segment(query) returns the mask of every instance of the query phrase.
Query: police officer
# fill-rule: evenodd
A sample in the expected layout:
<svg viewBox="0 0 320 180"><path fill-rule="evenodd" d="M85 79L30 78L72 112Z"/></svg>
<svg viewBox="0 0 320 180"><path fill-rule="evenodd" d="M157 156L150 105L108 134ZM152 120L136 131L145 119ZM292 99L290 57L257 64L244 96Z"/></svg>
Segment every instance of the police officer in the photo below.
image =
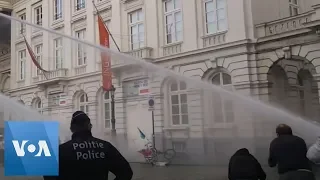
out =
<svg viewBox="0 0 320 180"><path fill-rule="evenodd" d="M71 122L72 139L69 141L59 146L59 177L44 177L45 180L54 179L60 180L81 179L85 179L104 180L108 179L108 175L109 171L113 173L116 177L115 180L131 180L133 175L132 169L129 164L126 160L114 146L110 143L106 141L93 137L91 131L92 125L88 116L84 112L80 111L76 111L73 115Z"/></svg>

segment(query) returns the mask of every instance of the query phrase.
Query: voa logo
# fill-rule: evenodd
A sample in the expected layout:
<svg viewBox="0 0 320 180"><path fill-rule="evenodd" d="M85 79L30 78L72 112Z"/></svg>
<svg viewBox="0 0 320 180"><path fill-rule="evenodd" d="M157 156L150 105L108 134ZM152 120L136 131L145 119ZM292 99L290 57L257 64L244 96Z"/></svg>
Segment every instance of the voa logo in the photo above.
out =
<svg viewBox="0 0 320 180"><path fill-rule="evenodd" d="M42 155L42 154L47 157L51 157L51 154L46 141L44 140L39 140L37 145L31 144L27 145L27 148L26 145L29 141L30 140L23 140L20 142L17 140L12 140L13 145L16 153L18 157L24 157L26 153L25 152L25 147L26 147L28 152L31 153L35 153L37 149L38 149L37 155L36 153L35 156L36 157L41 157Z"/></svg>

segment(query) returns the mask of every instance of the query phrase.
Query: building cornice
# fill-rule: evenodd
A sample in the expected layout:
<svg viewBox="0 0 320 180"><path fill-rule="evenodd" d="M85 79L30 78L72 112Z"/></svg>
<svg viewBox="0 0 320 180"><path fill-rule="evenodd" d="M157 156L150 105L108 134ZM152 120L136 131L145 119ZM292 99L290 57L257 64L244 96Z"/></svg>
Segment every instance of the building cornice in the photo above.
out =
<svg viewBox="0 0 320 180"><path fill-rule="evenodd" d="M26 3L28 0L14 0L12 4L13 4L13 9L15 9L20 6Z"/></svg>
<svg viewBox="0 0 320 180"><path fill-rule="evenodd" d="M8 9L12 10L12 8L13 8L11 3L6 1L0 0L0 11L5 10L3 9Z"/></svg>

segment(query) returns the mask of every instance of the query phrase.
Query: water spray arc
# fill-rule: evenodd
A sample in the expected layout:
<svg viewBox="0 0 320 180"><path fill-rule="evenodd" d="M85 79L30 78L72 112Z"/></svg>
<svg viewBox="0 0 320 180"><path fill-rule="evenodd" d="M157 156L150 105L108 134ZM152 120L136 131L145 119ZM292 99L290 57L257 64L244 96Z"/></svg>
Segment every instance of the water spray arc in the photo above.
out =
<svg viewBox="0 0 320 180"><path fill-rule="evenodd" d="M263 118L263 116L267 115L266 119L270 120L275 119L276 122L287 122L295 124L300 127L302 133L309 134L319 131L319 126L315 123L310 122L305 120L285 111L280 108L277 108L237 93L238 92L232 92L225 90L220 87L204 81L194 79L183 75L166 68L154 64L134 57L111 50L102 45L95 45L74 37L64 34L58 32L50 29L38 26L28 22L17 19L14 17L8 17L4 15L0 14L0 16L10 19L17 22L23 23L42 30L45 35L47 33L53 36L59 36L63 37L68 41L74 41L69 44L76 42L94 49L95 51L99 51L102 53L107 54L111 57L116 59L118 58L125 61L138 64L142 70L145 69L149 73L153 73L152 76L156 77L156 81L161 83L162 79L170 77L175 80L180 81L184 81L188 83L188 88L191 88L190 92L185 93L188 95L188 101L185 102L186 106L190 108L188 112L191 117L189 121L199 129L194 128L189 131L192 133L197 133L202 130L206 128L204 124L205 118L201 117L205 113L204 110L198 110L198 107L193 106L192 101L196 101L205 104L201 98L208 99L208 97L199 95L197 94L197 99L195 99L193 95L197 93L201 91L210 91L210 93L216 93L220 96L225 99L230 99L241 106L241 108L246 107L248 108L244 110L252 111L257 114L256 119ZM183 99L183 96L174 94L174 95L165 92L163 96L162 95L163 90L159 90L160 96L161 101L166 102L158 106L155 112L155 120L156 128L159 129L163 128L163 131L172 131L173 128L171 129L164 127L168 124L172 126L173 122L166 122L167 119L172 119L175 117L170 117L171 115L168 111L171 111L172 106L167 109L169 109L166 113L167 106L166 101L169 105L171 99L177 98L179 100ZM92 102L89 100L86 105L90 103L94 104L95 108L98 109L100 108L99 104L102 97L98 97L91 101L95 100L98 102ZM119 96L119 101L121 100L123 104L125 105L129 104L128 101L139 101L144 98L138 99L133 98L127 101L125 96L122 100ZM110 89L109 90L111 97L111 105L114 111L114 90ZM111 128L115 130L115 122L114 112L111 112ZM150 127L141 127L146 130L146 133L151 133L151 124ZM173 127L179 131L183 131L188 127ZM140 116L142 120L144 120L142 116L148 116L139 112L134 113ZM120 139L121 130L119 127L117 139L118 137ZM160 149L162 145L160 140L157 144ZM129 153L134 153L132 149L128 148L127 147L126 151L132 151ZM180 112L184 110L183 107L174 106L179 108ZM119 124L121 124L121 118L125 119L127 117L119 117ZM247 114L243 115L244 119L248 116L245 116L253 112L248 112ZM251 134L249 134L248 139L253 139ZM88 88L84 86L80 88L78 87L75 88L83 89ZM200 148L201 145L193 147L195 148L193 149ZM74 76L69 74L67 78L73 77ZM67 121L63 126L68 127ZM213 111L214 107L209 107L212 108L208 111ZM98 116L104 113L97 112ZM99 72L95 72L95 74L100 76ZM129 144L132 139L128 139L128 144ZM184 116L182 115L175 115L175 114L171 116ZM219 130L211 130L213 133ZM237 124L247 123L244 121ZM232 139L234 144L237 140ZM223 148L221 150L224 154L224 150ZM93 97L93 95L89 95L89 97ZM110 103L110 99L108 99L108 103ZM126 122L123 124L128 126L130 125L124 124L128 122ZM127 107L122 107L126 110ZM146 120L141 123L146 123ZM155 87L160 89L159 86ZM123 114L125 115L130 116L128 114ZM170 88L168 84L168 90ZM29 114L29 111L25 112ZM200 127L204 125L204 128ZM150 132L147 132L149 128ZM127 112L121 112L123 113L128 113ZM149 74L146 75L148 77ZM99 89L99 93L101 92ZM265 144L267 144L267 140Z"/></svg>

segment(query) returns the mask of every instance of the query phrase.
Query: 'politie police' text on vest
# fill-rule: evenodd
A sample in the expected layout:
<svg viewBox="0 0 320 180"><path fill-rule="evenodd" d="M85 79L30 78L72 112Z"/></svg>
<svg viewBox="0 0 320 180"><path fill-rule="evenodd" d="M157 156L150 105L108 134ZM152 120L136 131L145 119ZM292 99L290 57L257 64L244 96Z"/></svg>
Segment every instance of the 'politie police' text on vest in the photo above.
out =
<svg viewBox="0 0 320 180"><path fill-rule="evenodd" d="M100 159L104 159L105 157L105 153L103 152L104 148L104 144L102 143L97 142L93 141L84 141L86 142L78 143L77 142L73 143L73 149L75 150L77 158L77 160L89 160Z"/></svg>

